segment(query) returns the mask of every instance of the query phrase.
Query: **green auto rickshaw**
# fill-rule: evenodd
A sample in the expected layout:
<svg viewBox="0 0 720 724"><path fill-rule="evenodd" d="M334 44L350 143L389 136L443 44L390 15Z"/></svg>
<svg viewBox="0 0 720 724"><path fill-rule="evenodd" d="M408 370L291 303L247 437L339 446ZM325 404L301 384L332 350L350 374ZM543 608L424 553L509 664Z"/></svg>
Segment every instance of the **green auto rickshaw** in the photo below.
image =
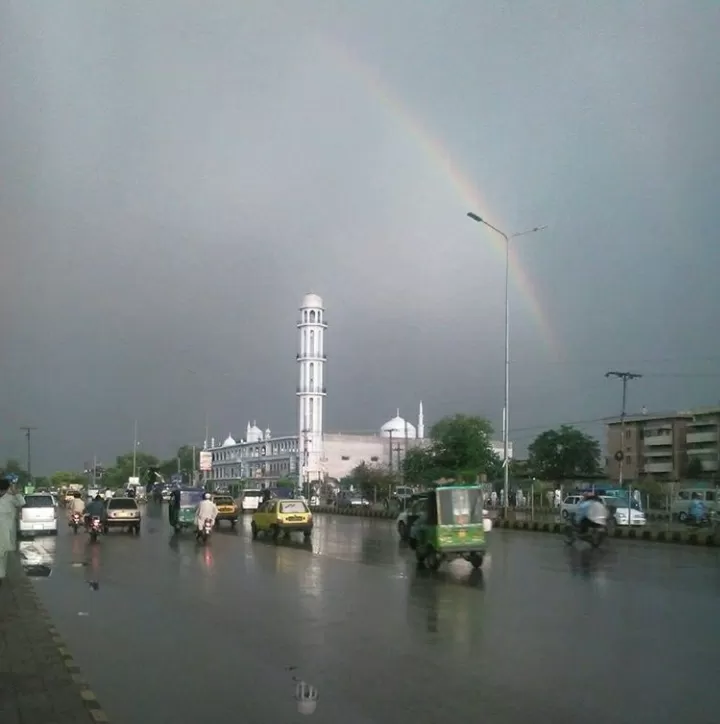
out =
<svg viewBox="0 0 720 724"><path fill-rule="evenodd" d="M423 564L432 570L437 570L443 561L449 561L459 558L467 559L475 569L481 568L486 550L483 491L478 485L438 485L427 494L426 505L413 525L409 537L410 546L415 549L416 557L419 564Z"/></svg>
<svg viewBox="0 0 720 724"><path fill-rule="evenodd" d="M180 496L180 502L179 507L175 512L172 522L175 533L179 533L195 526L195 517L197 509L204 497L205 490L200 488L188 488L179 488Z"/></svg>

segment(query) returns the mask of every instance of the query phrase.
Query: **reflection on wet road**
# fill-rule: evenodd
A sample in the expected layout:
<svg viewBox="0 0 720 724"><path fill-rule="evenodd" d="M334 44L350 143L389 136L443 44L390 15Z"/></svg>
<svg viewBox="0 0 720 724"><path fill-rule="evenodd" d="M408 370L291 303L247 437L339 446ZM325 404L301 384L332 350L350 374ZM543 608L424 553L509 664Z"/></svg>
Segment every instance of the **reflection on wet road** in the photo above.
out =
<svg viewBox="0 0 720 724"><path fill-rule="evenodd" d="M417 724L468 716L503 724L543 717L556 722L577 722L581 716L616 722L709 722L720 709L720 693L715 683L720 634L716 621L720 586L720 551L615 541L606 550L591 554L566 548L558 536L495 530L483 574L474 573L462 560L434 574L417 570L411 552L399 545L391 520L319 516L310 546L298 540L280 542L251 541L247 525L237 533L221 530L204 549L187 536L172 537L162 510L149 505L140 538L113 532L95 545L62 529L59 538L24 543L26 562L46 566L53 555L52 576L34 584L112 720L161 723L213 718L295 721L294 676L303 677L321 692L315 721L354 724L412 720Z"/></svg>

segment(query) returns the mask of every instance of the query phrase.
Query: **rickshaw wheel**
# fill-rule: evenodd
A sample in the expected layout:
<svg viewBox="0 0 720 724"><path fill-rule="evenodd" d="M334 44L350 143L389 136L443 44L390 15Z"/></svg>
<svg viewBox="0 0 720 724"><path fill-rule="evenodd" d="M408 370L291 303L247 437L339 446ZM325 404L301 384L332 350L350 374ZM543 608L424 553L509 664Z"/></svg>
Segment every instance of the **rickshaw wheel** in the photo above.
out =
<svg viewBox="0 0 720 724"><path fill-rule="evenodd" d="M430 548L427 553L425 557L425 563L430 570L436 571L440 567L442 560L438 553L434 549Z"/></svg>
<svg viewBox="0 0 720 724"><path fill-rule="evenodd" d="M472 553L468 559L474 569L478 569L482 566L484 558L483 554Z"/></svg>
<svg viewBox="0 0 720 724"><path fill-rule="evenodd" d="M417 562L420 564L424 563L425 559L425 555L423 553L419 548L415 547L415 554Z"/></svg>

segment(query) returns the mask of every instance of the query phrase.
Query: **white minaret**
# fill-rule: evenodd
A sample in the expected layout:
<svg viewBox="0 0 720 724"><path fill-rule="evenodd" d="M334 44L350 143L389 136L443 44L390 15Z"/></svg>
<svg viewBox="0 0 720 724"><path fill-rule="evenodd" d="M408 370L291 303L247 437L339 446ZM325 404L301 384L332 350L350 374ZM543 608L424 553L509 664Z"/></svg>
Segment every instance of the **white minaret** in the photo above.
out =
<svg viewBox="0 0 720 724"><path fill-rule="evenodd" d="M301 483L322 479L323 475L322 461L323 457L323 404L326 393L325 382L325 364L326 360L324 335L327 328L322 298L309 292L303 299L300 309L300 319L297 324L299 332L299 351L297 355L299 366L299 381L297 391L299 406L299 461Z"/></svg>
<svg viewBox="0 0 720 724"><path fill-rule="evenodd" d="M424 439L425 435L424 419L423 404L420 400L419 407L418 415L417 436L418 439Z"/></svg>

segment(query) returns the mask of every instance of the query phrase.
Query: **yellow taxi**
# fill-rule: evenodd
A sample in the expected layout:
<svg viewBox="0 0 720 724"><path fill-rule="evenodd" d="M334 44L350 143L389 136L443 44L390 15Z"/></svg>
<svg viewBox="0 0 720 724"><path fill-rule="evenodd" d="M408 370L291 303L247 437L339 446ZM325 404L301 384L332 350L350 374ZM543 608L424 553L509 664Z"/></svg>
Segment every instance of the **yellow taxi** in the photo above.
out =
<svg viewBox="0 0 720 724"><path fill-rule="evenodd" d="M238 507L234 500L230 495L224 494L215 494L212 499L218 509L218 514L216 520L216 525L218 528L221 521L229 521L232 529L236 528L239 512Z"/></svg>
<svg viewBox="0 0 720 724"><path fill-rule="evenodd" d="M293 532L302 532L306 540L311 537L313 526L312 514L303 500L289 499L272 499L261 504L252 517L251 526L252 536L255 540L260 532L270 536L277 541L282 534L288 537Z"/></svg>

